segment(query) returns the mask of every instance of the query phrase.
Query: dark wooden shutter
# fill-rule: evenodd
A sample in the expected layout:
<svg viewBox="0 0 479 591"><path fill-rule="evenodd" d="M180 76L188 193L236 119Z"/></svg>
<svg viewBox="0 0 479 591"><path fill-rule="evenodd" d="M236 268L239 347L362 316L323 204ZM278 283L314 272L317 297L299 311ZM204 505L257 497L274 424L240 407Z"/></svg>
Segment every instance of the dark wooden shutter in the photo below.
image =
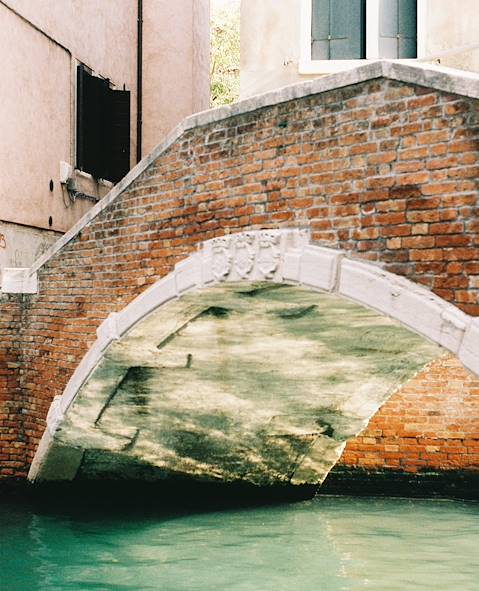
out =
<svg viewBox="0 0 479 591"><path fill-rule="evenodd" d="M365 0L313 0L312 11L312 59L335 59L339 60L346 59L358 59L365 58L365 25L366 21Z"/></svg>
<svg viewBox="0 0 479 591"><path fill-rule="evenodd" d="M108 180L117 182L126 175L130 168L130 91L113 90L109 89L110 123L110 128L109 133L110 139Z"/></svg>
<svg viewBox="0 0 479 591"><path fill-rule="evenodd" d="M107 148L105 140L104 127L104 117L107 109L105 92L108 85L107 81L91 75L82 65L77 68L77 82L78 86L77 101L77 167L82 170L100 178L105 169L105 153Z"/></svg>
<svg viewBox="0 0 479 591"><path fill-rule="evenodd" d="M113 90L109 86L109 81L92 75L81 64L77 70L77 168L89 173L95 177L117 182L128 172L130 160L130 92Z"/></svg>
<svg viewBox="0 0 479 591"><path fill-rule="evenodd" d="M379 42L379 56L392 59L405 58L417 58L417 0L381 0L380 7Z"/></svg>

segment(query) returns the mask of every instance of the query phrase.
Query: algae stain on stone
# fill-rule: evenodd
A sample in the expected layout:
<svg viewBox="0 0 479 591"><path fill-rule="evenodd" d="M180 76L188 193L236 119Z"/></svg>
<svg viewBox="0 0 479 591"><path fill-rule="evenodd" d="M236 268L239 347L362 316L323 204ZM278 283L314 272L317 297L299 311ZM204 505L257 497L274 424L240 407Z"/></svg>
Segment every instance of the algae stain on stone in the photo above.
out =
<svg viewBox="0 0 479 591"><path fill-rule="evenodd" d="M94 373L77 401L70 420L62 431L62 441L82 441L86 449L96 450L82 466L80 476L114 474L120 464L127 473L163 478L172 473L197 479L233 481L240 480L260 485L320 483L339 456L346 440L359 432L376 409L400 383L413 375L418 369L441 354L441 349L377 313L329 294L319 294L299 287L270 284L239 285L230 283L187 295L158 309L109 350L105 365L125 374L112 390L101 381L108 371ZM92 403L103 410L88 426Z"/></svg>
<svg viewBox="0 0 479 591"><path fill-rule="evenodd" d="M274 310L273 313L279 317L285 319L298 319L311 314L317 307L315 304L307 306L301 306L294 308L290 308L279 310Z"/></svg>
<svg viewBox="0 0 479 591"><path fill-rule="evenodd" d="M256 298L257 297L266 297L270 296L271 292L278 290L282 290L292 287L286 284L278 284L268 283L255 286L248 289L241 290L237 292L239 296L244 297Z"/></svg>
<svg viewBox="0 0 479 591"><path fill-rule="evenodd" d="M208 316L212 316L216 318L227 318L230 314L231 310L227 308L220 306L210 306L203 311L199 316L200 317Z"/></svg>

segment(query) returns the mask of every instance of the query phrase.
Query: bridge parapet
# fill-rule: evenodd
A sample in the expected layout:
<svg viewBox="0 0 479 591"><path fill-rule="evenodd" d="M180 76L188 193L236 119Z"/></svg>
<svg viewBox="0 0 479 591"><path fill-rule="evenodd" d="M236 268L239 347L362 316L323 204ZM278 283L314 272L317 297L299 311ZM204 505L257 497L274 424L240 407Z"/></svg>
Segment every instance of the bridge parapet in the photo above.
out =
<svg viewBox="0 0 479 591"><path fill-rule="evenodd" d="M218 400L212 413L210 406L211 386L218 378L213 366L205 388L204 378L195 378L196 401L193 407L183 408L182 428L166 423L158 432L148 424L156 406L161 405L162 417L176 411L174 396L163 391L178 385L168 385L169 356L162 358L156 342L168 343L187 331L188 327L213 307L228 316L232 309L240 310L232 295L212 294L211 285L231 282L238 297L253 291L264 292L266 283L296 285L324 293L340 295L401 322L405 326L456 354L470 370L479 375L479 323L421 286L387 272L373 264L348 259L342 251L309 244L307 232L297 230L265 230L234 234L213 239L203 244L198 252L177 264L173 272L153 285L122 310L107 317L97 329L97 339L72 376L62 396L54 399L47 418L47 427L30 469L29 478L33 480L70 480L93 473L114 474L121 463L123 474L162 479L167 472L206 478L240 479L250 483L308 485L320 484L339 457L347 437L356 436L388 396L378 376L371 372L367 379L376 383L374 392L369 390L360 371L350 395L356 398L355 403L341 401L334 387L327 393L317 376L317 394L302 392L304 376L296 378L297 394L285 404L283 399L281 434L282 457L270 458L273 434L268 434L269 447L258 433L251 437L252 426L246 421L230 430L223 426L226 415L231 423L243 404L251 399L239 386L230 391L231 369L219 381L228 403L224 409ZM121 425L110 422L105 428L100 422L106 413L112 413L113 401L132 372L140 364L144 364L142 372L146 375L163 367L161 382L141 386L141 404L127 400L121 403ZM266 334L257 333L259 324L234 339L237 347L251 347L251 333L259 341L266 340L271 348L265 352L256 344L259 365L243 363L244 375L255 375L263 370L260 359L273 355L274 348ZM184 423L188 425L188 434L198 451L205 447L199 466L177 449L164 451L170 439L180 439ZM272 301L266 314L290 318L316 306L298 294L297 298L281 300L282 312L274 311ZM260 427L260 435L277 417L279 401L263 400L260 392L252 398L266 416ZM222 453L211 456L211 449L219 444L198 428L198 415L207 418L213 433L224 428L220 440L225 448ZM188 294L195 294L198 310L190 301L185 310L172 308L156 318L155 311ZM335 435L311 434L311 421L321 423L324 412L334 424ZM113 432L125 433L131 412L145 417L119 446ZM363 342L364 350L372 350L367 343L374 325L355 328L351 328ZM149 446L158 448L158 457L152 458L137 441L144 432L149 433ZM226 340L218 352L221 367L228 363ZM295 333L297 339L307 339L309 331L322 330L311 321L311 328ZM193 348L196 337L189 343L187 369L198 353ZM132 350L154 351L144 356L128 353L129 341L135 342ZM297 416L299 400L314 417ZM344 375L334 378L346 390L352 389ZM191 387L186 376L179 398L184 398ZM306 439L306 446L298 460L298 437ZM282 372L278 364L270 382L281 381ZM418 359L428 360L427 353L417 349ZM250 440L247 454L242 448L249 435ZM113 345L117 340L124 343L118 352ZM137 388L138 375L128 388ZM314 366L321 362L311 353ZM208 338L218 329L210 326ZM399 370L390 362L392 375ZM250 292L238 288L245 282ZM286 337L277 333L281 344ZM181 361L176 371L184 371ZM151 328L138 328L143 322ZM313 375L318 368L308 367ZM322 315L329 309L323 304ZM331 357L331 367L338 362ZM339 324L337 340L341 341ZM410 347L418 347L411 339ZM203 292L208 295L202 304ZM232 363L241 363L240 356ZM344 359L351 355L345 350Z"/></svg>
<svg viewBox="0 0 479 591"><path fill-rule="evenodd" d="M3 292L24 292L0 299L1 311L15 296L22 311L15 335L15 349L22 364L19 423L28 452L23 465L29 465L45 424L46 413L54 396L60 394L95 338L95 330L109 314L118 312L190 255L200 243L229 234L260 229L308 229L314 247L327 247L348 254L341 259L342 278L340 287L349 298L351 292L373 294L386 313L401 300L384 292L384 272L405 277L461 309L468 317L479 315L479 260L477 212L477 157L479 152L478 109L479 85L477 76L429 67L416 67L377 62L346 73L287 88L231 106L190 117L171 134L170 138L127 175L86 217L16 281L3 283ZM469 368L475 364L477 325L469 320L461 356ZM435 325L430 329L457 343L462 332L460 313L454 311L448 332ZM353 259L374 262L383 270L361 272L361 264ZM421 309L416 318L426 326L432 304ZM12 428L12 412L4 412L4 435ZM188 278L188 267L177 267L177 277ZM404 308L413 308L419 302L412 295ZM3 400L10 400L7 384L0 393ZM310 256L305 249L302 260Z"/></svg>

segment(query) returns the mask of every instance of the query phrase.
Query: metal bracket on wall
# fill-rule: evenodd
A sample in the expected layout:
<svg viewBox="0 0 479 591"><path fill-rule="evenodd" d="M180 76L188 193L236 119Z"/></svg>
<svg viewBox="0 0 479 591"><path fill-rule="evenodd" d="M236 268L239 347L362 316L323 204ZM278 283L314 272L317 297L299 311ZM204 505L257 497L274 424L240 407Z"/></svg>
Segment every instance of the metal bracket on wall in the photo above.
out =
<svg viewBox="0 0 479 591"><path fill-rule="evenodd" d="M99 201L98 197L81 192L76 189L76 185L74 179L70 178L65 183L70 200L74 203L78 199L86 200L95 203Z"/></svg>

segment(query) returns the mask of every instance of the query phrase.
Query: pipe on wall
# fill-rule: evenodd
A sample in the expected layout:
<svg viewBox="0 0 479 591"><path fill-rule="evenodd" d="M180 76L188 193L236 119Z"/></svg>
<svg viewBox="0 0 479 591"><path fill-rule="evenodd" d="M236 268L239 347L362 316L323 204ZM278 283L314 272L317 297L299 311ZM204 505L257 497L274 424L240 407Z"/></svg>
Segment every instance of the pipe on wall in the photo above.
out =
<svg viewBox="0 0 479 591"><path fill-rule="evenodd" d="M136 128L137 132L136 157L137 164L141 160L142 154L142 72L143 64L142 66L143 50L143 0L138 0L137 9L137 123Z"/></svg>

